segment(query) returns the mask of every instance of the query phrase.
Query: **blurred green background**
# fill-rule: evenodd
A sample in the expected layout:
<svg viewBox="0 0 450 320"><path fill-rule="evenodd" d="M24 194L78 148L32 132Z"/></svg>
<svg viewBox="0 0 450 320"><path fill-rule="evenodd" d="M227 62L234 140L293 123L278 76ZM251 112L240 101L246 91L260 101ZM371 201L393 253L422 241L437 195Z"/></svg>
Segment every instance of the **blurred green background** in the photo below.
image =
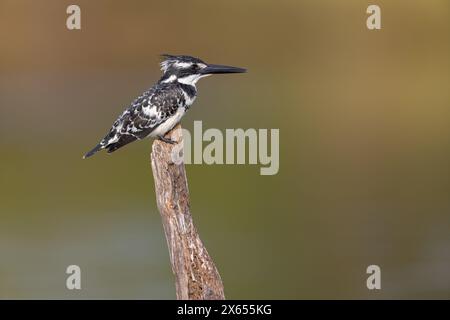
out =
<svg viewBox="0 0 450 320"><path fill-rule="evenodd" d="M103 137L118 114L138 95L160 78L159 53L196 55L208 62L248 67L246 75L218 76L199 81L199 98L182 123L190 130L194 120L203 120L203 128L280 128L280 172L274 176L259 176L259 165L187 165L192 210L197 227L223 278L227 298L283 299L324 298L450 298L450 42L450 2L446 0L416 1L299 1L236 1L62 1L0 0L0 222L0 298L123 298L175 299L174 283L160 218L156 205L149 156L151 140L134 143L108 157L103 152L86 161L80 158ZM78 264L82 271L82 291L68 291L65 286L67 265ZM382 267L382 291L366 290L366 267L374 263ZM369 31L365 26L367 5L378 4L382 11L382 31ZM74 2L81 7L82 31L66 30L66 7Z"/></svg>

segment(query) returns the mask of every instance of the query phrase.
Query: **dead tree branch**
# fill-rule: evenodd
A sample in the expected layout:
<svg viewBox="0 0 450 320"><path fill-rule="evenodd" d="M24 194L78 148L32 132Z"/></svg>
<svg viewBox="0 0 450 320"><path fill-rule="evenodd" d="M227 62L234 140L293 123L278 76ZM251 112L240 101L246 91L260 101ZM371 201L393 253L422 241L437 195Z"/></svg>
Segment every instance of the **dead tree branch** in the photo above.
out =
<svg viewBox="0 0 450 320"><path fill-rule="evenodd" d="M169 252L172 269L176 279L176 291L177 299L189 300L225 299L221 278L212 260L202 242L193 223L190 207L189 193L184 163L176 160L173 155L183 153L182 131L181 126L177 125L166 137L178 143L170 144L156 139L152 144L151 162L154 179L157 204L161 215Z"/></svg>

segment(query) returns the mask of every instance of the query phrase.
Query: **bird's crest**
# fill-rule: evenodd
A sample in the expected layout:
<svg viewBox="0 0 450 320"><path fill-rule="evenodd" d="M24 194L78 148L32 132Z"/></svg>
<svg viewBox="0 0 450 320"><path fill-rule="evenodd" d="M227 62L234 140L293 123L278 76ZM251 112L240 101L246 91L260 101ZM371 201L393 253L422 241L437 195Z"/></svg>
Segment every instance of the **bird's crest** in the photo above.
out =
<svg viewBox="0 0 450 320"><path fill-rule="evenodd" d="M160 63L161 69L162 70L164 74L170 67L175 66L179 68L186 68L191 66L192 64L197 63L204 63L203 61L197 58L191 56L183 55L178 55L162 54L161 57L164 60Z"/></svg>
<svg viewBox="0 0 450 320"><path fill-rule="evenodd" d="M167 54L162 54L161 57L163 59L161 63L160 62L161 69L163 72L163 73L167 71L170 67L172 65L176 62L176 56L171 55Z"/></svg>

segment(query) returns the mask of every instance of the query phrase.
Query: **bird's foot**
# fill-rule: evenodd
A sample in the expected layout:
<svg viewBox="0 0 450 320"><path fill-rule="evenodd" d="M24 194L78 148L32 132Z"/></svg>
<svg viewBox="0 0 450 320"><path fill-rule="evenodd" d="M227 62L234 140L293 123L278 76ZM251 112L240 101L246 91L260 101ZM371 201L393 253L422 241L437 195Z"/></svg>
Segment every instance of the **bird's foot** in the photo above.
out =
<svg viewBox="0 0 450 320"><path fill-rule="evenodd" d="M177 142L168 138L163 137L165 136L159 135L158 138L160 140L167 143L172 144L176 144Z"/></svg>

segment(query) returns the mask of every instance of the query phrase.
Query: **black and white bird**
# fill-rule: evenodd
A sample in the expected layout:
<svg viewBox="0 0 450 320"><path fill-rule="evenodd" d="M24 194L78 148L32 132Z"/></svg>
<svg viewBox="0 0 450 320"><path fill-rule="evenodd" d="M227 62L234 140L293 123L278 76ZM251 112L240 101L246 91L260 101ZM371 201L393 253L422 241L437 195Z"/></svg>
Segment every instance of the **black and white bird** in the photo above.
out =
<svg viewBox="0 0 450 320"><path fill-rule="evenodd" d="M104 148L109 153L113 152L131 142L149 137L155 137L167 143L175 142L164 137L180 120L193 103L197 95L196 84L198 80L211 74L240 73L247 72L242 68L220 65L208 64L197 58L180 55L163 55L164 59L161 64L163 75L156 84L133 101L131 105L125 110L113 124L108 134L92 150L85 154L83 158L88 158Z"/></svg>

